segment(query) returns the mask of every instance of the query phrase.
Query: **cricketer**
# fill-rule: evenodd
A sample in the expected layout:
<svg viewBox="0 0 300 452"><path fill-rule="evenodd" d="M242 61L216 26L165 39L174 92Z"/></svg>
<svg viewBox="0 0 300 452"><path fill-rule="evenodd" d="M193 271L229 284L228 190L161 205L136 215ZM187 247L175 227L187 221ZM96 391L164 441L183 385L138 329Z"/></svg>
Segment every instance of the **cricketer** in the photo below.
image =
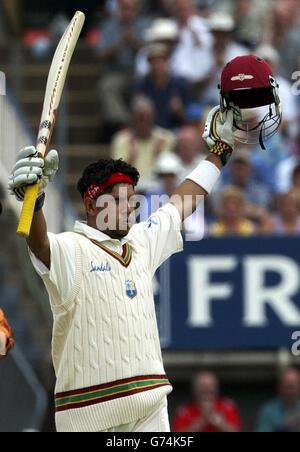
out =
<svg viewBox="0 0 300 452"><path fill-rule="evenodd" d="M31 259L35 269L42 278L48 292L54 319L52 354L57 380L55 392L56 422L58 432L170 432L167 404L167 397L173 389L165 373L162 357L155 311L152 280L157 269L174 254L183 250L181 231L182 222L195 211L202 197L210 194L234 149L234 109L217 106L209 113L203 137L211 152L176 190L169 203L152 215L148 221L133 225L130 219L135 209L131 202L139 179L138 170L121 160L102 160L87 167L77 185L86 210L86 223L76 222L73 232L56 235L47 232L47 224L42 210L45 199L45 189L48 182L52 181L58 168L58 153L53 149L43 160L32 146L20 151L9 184L10 190L19 200L23 200L26 186L40 182L40 189L28 243ZM269 71L259 59L242 60L243 75L233 64L229 69L228 83L236 88L236 93L240 93L246 83L251 84L250 88L261 87L267 91L266 104L272 102L276 87L272 78L261 78L262 70Z"/></svg>

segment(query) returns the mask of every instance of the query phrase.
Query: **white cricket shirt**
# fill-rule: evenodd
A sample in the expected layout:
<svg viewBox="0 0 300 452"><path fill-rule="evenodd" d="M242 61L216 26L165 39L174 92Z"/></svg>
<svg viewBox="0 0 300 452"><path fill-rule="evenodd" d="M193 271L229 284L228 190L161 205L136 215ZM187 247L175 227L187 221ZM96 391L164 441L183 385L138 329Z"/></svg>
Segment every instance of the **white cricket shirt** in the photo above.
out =
<svg viewBox="0 0 300 452"><path fill-rule="evenodd" d="M170 203L150 217L148 222L135 225L126 238L121 241L115 240L83 223L77 222L73 232L56 235L49 234L51 253L51 269L49 270L30 252L32 262L37 272L42 278L48 292L54 318L52 353L57 380L56 389L56 420L58 432L96 432L143 419L172 389L166 376L162 360L155 310L152 279L159 266L173 254L182 251L181 218L176 208Z"/></svg>

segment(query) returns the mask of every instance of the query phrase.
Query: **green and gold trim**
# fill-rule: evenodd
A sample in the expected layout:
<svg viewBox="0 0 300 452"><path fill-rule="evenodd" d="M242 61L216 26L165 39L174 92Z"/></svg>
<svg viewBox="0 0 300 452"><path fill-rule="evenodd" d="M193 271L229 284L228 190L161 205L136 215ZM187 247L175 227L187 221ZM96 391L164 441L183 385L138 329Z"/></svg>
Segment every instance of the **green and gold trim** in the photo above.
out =
<svg viewBox="0 0 300 452"><path fill-rule="evenodd" d="M161 376L156 375L154 376L144 376L127 379L88 388L56 394L55 401L56 412L60 412L94 405L115 400L121 398L128 397L137 394L152 390L165 386L171 386L169 380L165 375Z"/></svg>
<svg viewBox="0 0 300 452"><path fill-rule="evenodd" d="M131 245L130 246L127 242L122 248L123 250L122 255L118 254L101 244L94 240L91 240L93 244L94 244L116 259L125 267L127 268L130 264L132 260L132 255L133 253Z"/></svg>

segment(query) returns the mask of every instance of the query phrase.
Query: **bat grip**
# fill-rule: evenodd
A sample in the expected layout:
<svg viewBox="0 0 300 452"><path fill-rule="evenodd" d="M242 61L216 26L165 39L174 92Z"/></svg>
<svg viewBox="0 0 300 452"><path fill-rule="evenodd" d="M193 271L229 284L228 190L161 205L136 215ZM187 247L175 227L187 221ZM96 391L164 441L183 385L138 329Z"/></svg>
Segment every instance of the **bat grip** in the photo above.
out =
<svg viewBox="0 0 300 452"><path fill-rule="evenodd" d="M29 237L33 219L35 206L37 199L39 191L39 184L35 184L27 187L24 199L23 206L17 231L17 234L23 237Z"/></svg>

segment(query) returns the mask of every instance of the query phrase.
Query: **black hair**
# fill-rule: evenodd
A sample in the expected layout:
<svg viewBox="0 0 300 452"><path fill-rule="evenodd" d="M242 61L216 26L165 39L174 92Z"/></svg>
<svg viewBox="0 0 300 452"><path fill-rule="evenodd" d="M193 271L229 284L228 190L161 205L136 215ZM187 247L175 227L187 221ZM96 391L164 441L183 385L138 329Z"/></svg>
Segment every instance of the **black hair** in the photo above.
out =
<svg viewBox="0 0 300 452"><path fill-rule="evenodd" d="M133 181L135 186L138 184L140 177L138 170L121 159L117 160L109 159L102 159L97 162L90 164L84 171L82 176L77 185L78 190L83 198L86 192L93 183L101 184L107 181L111 174L116 173L120 173L125 174L131 177ZM111 192L113 187L109 189L105 193Z"/></svg>

